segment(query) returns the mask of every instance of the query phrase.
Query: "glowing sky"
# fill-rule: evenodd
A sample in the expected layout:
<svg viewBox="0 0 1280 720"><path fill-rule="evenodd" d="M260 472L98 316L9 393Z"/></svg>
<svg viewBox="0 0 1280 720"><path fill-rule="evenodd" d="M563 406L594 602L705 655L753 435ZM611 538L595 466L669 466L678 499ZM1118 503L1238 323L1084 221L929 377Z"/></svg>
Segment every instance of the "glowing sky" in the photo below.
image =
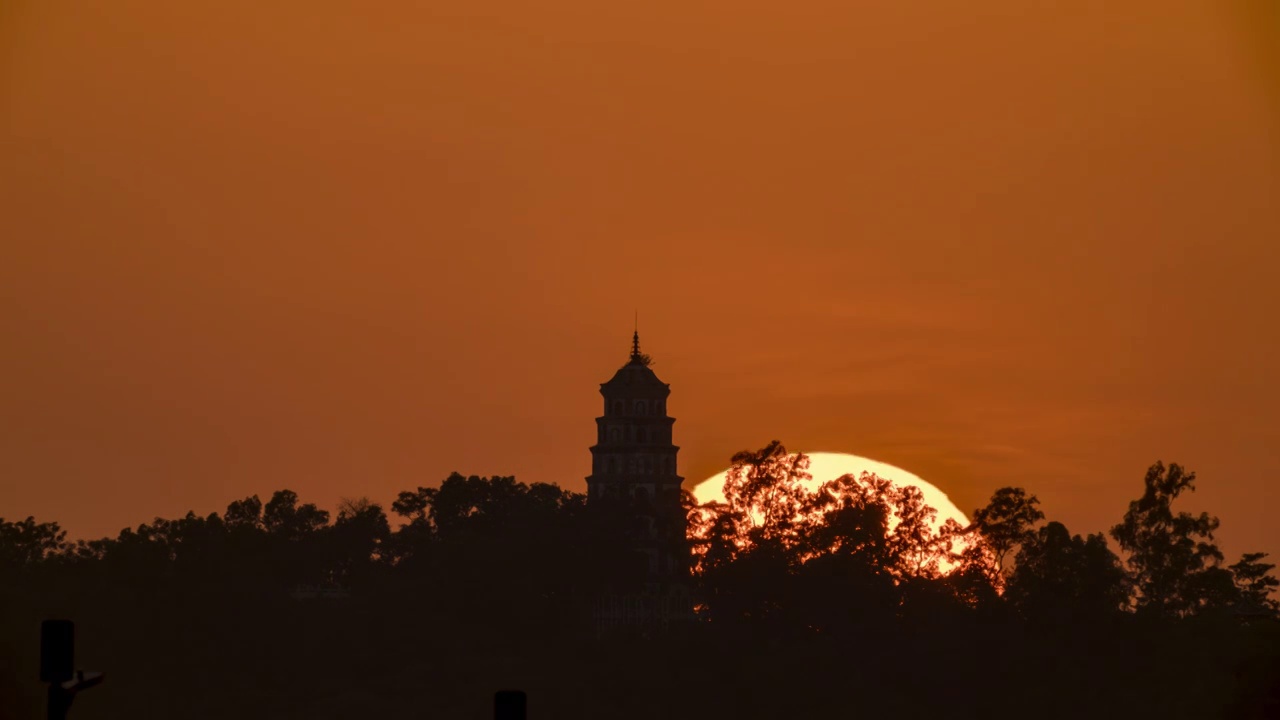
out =
<svg viewBox="0 0 1280 720"><path fill-rule="evenodd" d="M1280 56L1265 4L1203 0L782 3L451 0L405 3L120 0L77 4L8 0L0 9L0 517L59 519L75 536L108 534L158 515L219 511L233 498L288 487L325 506L361 493L388 504L398 490L441 481L452 470L584 486L602 382L626 359L634 309L659 376L670 384L683 475L698 480L725 468L732 453L770 442L856 453L901 466L939 486L968 513L1001 485L1023 485L1075 533L1102 530L1119 520L1152 460L1180 461L1202 477L1186 508L1219 514L1226 551L1280 550L1273 509L1280 498L1280 339L1273 316L1280 307Z"/></svg>

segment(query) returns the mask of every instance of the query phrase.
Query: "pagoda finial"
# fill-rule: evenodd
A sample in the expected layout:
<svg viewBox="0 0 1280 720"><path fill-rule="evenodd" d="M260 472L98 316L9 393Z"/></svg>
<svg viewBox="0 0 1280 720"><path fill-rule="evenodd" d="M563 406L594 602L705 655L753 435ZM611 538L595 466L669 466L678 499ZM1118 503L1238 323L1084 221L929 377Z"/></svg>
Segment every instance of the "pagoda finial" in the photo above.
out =
<svg viewBox="0 0 1280 720"><path fill-rule="evenodd" d="M630 358L631 362L647 366L651 364L651 358L640 351L640 347L638 331L638 311L636 314L636 325L633 333L632 350Z"/></svg>

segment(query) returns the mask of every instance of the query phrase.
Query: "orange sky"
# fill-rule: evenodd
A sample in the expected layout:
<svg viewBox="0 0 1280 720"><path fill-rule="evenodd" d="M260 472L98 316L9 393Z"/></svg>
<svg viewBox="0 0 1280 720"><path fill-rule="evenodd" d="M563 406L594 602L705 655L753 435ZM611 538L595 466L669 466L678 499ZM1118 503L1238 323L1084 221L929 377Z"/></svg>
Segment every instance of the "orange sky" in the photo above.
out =
<svg viewBox="0 0 1280 720"><path fill-rule="evenodd" d="M0 13L0 517L58 519L76 536L97 536L159 516L222 510L231 499L288 487L325 506L354 494L389 503L396 491L439 481L453 470L584 487L601 383L626 359L633 311L671 397L683 475L698 480L722 469L732 453L779 438L795 449L854 452L907 468L944 489L968 512L1000 485L1024 485L1075 532L1104 530L1119 519L1155 458L1187 464L1202 478L1185 508L1218 513L1227 552L1280 549L1274 515L1280 495L1280 332L1271 316L1280 306L1280 45L1255 0L1238 0L1239 12L1209 0L784 3L455 0L415 3L118 0L71 4L8 0Z"/></svg>

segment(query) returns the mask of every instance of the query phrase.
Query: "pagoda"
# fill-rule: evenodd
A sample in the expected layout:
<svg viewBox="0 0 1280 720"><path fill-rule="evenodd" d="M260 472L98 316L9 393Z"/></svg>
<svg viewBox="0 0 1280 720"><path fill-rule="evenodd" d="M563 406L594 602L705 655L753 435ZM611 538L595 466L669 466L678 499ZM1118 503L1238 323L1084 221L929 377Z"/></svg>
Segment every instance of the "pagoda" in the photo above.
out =
<svg viewBox="0 0 1280 720"><path fill-rule="evenodd" d="M596 607L597 627L622 625L661 626L673 619L690 617L687 583L689 564L685 511L682 502L682 478L677 472L678 446L673 444L673 419L668 413L669 385L661 381L653 371L651 358L640 350L638 331L633 334L630 358L600 389L603 400L603 415L596 418L597 432L596 444L591 446L592 472L587 478L588 506L621 508L631 522L633 548L646 559L648 568L646 591L642 596L610 597Z"/></svg>

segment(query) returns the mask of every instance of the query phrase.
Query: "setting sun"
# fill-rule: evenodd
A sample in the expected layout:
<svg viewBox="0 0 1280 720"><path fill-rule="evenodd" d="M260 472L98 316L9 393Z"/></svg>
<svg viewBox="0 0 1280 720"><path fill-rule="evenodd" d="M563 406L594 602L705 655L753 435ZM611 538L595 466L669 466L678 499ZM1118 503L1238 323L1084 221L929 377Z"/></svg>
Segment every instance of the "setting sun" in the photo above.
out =
<svg viewBox="0 0 1280 720"><path fill-rule="evenodd" d="M944 492L928 482L905 470L885 463L846 453L817 452L806 454L810 462L808 472L813 478L803 483L807 490L813 491L825 483L846 475L859 476L865 472L874 474L901 487L911 486L919 489L926 504L938 511L931 525L935 531L949 519L953 519L962 526L970 524L967 516L956 507ZM727 469L697 484L692 491L695 498L699 503L724 500L723 487L728 471Z"/></svg>

